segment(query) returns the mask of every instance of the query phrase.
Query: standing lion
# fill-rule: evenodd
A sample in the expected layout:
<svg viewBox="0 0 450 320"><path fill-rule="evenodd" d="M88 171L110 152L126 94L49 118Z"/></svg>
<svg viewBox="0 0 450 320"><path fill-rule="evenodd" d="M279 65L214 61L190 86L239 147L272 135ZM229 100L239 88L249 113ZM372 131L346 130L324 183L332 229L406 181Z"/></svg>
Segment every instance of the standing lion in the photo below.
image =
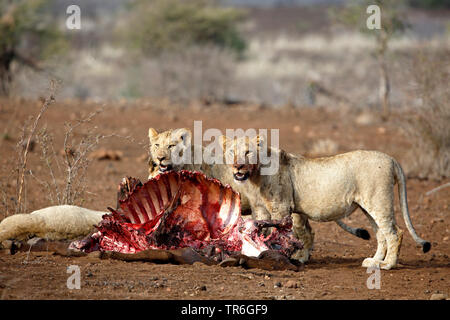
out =
<svg viewBox="0 0 450 320"><path fill-rule="evenodd" d="M273 175L261 175L260 152L261 148L267 148L264 137L259 136L252 138L245 137L229 140L223 135L228 147L227 152L231 150L234 156L232 167L234 179L246 187L245 192L256 219L278 219L291 214L298 215L294 221L294 231L302 237L310 237L309 219L316 221L335 221L350 215L359 207L368 218L376 234L378 247L374 257L363 260L362 267L379 267L387 270L396 267L403 233L396 223L394 213L394 185L398 184L400 205L407 228L414 240L422 246L423 252L429 252L431 244L419 237L412 224L408 209L405 176L398 162L386 154L375 151L354 151L330 157L311 159L291 154L279 149L269 148L269 151L277 153L279 157L279 170ZM313 244L306 241L305 246L311 248Z"/></svg>

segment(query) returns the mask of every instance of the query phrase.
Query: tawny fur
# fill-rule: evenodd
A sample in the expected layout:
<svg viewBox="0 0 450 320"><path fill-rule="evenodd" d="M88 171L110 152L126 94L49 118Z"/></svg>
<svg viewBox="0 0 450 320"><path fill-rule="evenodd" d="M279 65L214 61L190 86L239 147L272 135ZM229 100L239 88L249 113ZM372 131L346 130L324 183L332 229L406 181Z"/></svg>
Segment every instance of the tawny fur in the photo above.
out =
<svg viewBox="0 0 450 320"><path fill-rule="evenodd" d="M394 185L398 183L400 205L407 228L415 241L422 246L425 253L431 245L417 235L410 220L406 196L406 186L404 174L397 161L384 153L373 151L356 151L329 157L310 159L288 153L282 150L269 148L270 152L279 154L279 169L275 175L260 175L260 165L231 166L235 173L243 174L247 172L249 178L243 183L246 187L245 193L257 219L279 219L290 214L294 214L294 230L304 242L306 251L311 250L314 235L308 223L308 219L315 221L335 221L349 215L359 207L364 211L376 233L378 245L377 251L373 258L364 259L363 267L377 267L388 269L396 267L402 238L402 233L396 224L394 214ZM251 140L242 138L233 140L230 146L240 154L245 154L250 150L255 150L254 144L260 146L262 137ZM303 260L308 258L309 252L303 252L296 258Z"/></svg>
<svg viewBox="0 0 450 320"><path fill-rule="evenodd" d="M149 168L149 178L152 178L162 172L161 167L170 168L173 170L183 170L200 171L204 173L208 176L217 179L223 183L229 185L236 191L240 193L241 199L241 208L244 215L250 214L256 207L251 206L247 193L250 190L243 183L235 181L233 177L233 171L227 164L207 164L203 162L200 164L193 164L192 157L189 163L185 163L177 165L173 163L171 155L175 147L177 152L181 155L187 148L191 148L191 157L194 155L194 148L198 147L190 143L192 134L190 130L186 128L182 128L172 129L159 133L153 128L149 128L150 153ZM307 261L309 257L309 253L313 245L314 233L310 227L308 220L300 216L294 216L293 219L304 226L304 228L295 230L298 238L302 240L307 249L300 251L303 253L297 253L297 258L303 262ZM365 230L350 227L338 220L338 225L344 230L358 237L358 233ZM254 218L266 219L271 217L259 214L259 208L256 213L252 214ZM222 150L226 150L226 137L221 137ZM205 148L199 146L203 153ZM248 193L253 198L253 192ZM284 188L281 184L279 187Z"/></svg>
<svg viewBox="0 0 450 320"><path fill-rule="evenodd" d="M191 155L194 156L194 145L190 144L191 134L191 130L184 128L173 129L158 133L155 129L149 128L150 151L149 168L149 179L154 177L161 173L161 165L167 166L173 170L177 171L181 170L200 171L209 177L217 179L224 184L228 184L236 191L240 193L241 199L241 209L244 213L248 213L250 209L249 201L243 193L243 189L234 181L231 170L224 164L214 164L210 165L203 162L200 164L193 164L194 161L177 165L173 163L171 154L175 146L184 146L184 148L191 148ZM181 148L178 150L182 155L185 150ZM201 145L202 153L204 149Z"/></svg>
<svg viewBox="0 0 450 320"><path fill-rule="evenodd" d="M102 220L102 215L106 214L106 212L95 211L75 206L67 205L49 207L35 211L29 214L16 214L8 217L0 222L0 243L5 240L11 239L24 240L34 236L50 240L56 240L73 239L84 236L95 230L95 226Z"/></svg>

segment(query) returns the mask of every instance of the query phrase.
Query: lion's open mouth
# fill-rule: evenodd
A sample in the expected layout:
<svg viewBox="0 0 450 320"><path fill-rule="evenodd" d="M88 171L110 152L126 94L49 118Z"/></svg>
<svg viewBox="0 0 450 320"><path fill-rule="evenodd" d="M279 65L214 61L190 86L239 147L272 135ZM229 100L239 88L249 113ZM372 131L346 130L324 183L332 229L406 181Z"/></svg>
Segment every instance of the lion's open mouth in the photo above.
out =
<svg viewBox="0 0 450 320"><path fill-rule="evenodd" d="M171 164L167 165L160 164L159 170L161 173L170 171L174 168L173 167Z"/></svg>
<svg viewBox="0 0 450 320"><path fill-rule="evenodd" d="M235 180L239 181L243 181L247 180L249 176L248 172L243 173L239 172L238 172L233 174Z"/></svg>

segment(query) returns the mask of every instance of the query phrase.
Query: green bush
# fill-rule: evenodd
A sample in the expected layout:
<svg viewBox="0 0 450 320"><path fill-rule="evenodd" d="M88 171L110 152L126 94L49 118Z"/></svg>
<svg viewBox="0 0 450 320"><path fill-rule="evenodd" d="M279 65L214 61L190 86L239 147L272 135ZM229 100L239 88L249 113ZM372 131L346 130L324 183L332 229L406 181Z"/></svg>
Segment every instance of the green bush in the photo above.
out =
<svg viewBox="0 0 450 320"><path fill-rule="evenodd" d="M444 8L450 8L450 1L448 0L409 0L409 4L413 7L418 7L427 9Z"/></svg>
<svg viewBox="0 0 450 320"><path fill-rule="evenodd" d="M186 46L193 45L213 45L232 50L238 53L242 53L246 46L245 42L236 25L245 18L243 11L233 8L225 8L217 6L214 2L203 0L138 0L131 5L128 19L122 30L124 36L131 41L131 45L142 50L147 53L155 54L168 50L179 50Z"/></svg>
<svg viewBox="0 0 450 320"><path fill-rule="evenodd" d="M14 1L0 0L0 95L4 95L8 94L10 84L13 79L11 68L12 63L16 61L21 64L26 65L34 69L39 70L38 61L67 48L66 43L63 38L61 33L45 13L52 0L20 0Z"/></svg>

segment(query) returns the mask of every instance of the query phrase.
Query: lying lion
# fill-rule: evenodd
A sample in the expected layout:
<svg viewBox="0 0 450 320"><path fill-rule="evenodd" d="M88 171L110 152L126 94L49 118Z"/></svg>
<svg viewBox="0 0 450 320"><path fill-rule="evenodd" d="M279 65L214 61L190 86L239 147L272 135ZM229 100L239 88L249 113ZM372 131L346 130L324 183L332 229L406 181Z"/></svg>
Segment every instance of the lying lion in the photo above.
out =
<svg viewBox="0 0 450 320"><path fill-rule="evenodd" d="M378 247L374 257L363 260L362 267L379 267L387 270L396 266L403 233L395 222L394 211L394 185L398 183L400 205L407 228L415 241L422 246L423 252L428 252L431 247L430 243L420 238L416 233L410 219L407 202L405 177L401 168L397 161L384 153L373 151L356 151L329 157L310 159L288 153L282 150L269 148L269 152L276 152L279 156L279 169L275 175L260 175L259 149L267 147L264 137L258 136L252 139L245 137L230 140L223 136L223 141L228 145L227 152L231 150L234 157L232 168L235 181L245 186L245 193L249 201L255 219L279 219L290 214L297 214L297 221L294 220L294 228L302 240L310 234L308 219L315 221L335 221L350 215L359 207L368 218L376 234ZM305 246L312 247L312 243L305 242ZM253 165L249 160L257 158ZM255 149L258 154L254 156Z"/></svg>
<svg viewBox="0 0 450 320"><path fill-rule="evenodd" d="M49 240L55 240L72 239L83 236L95 231L95 226L102 220L102 216L108 213L88 209L70 205L61 205L49 207L35 211L29 214L16 214L3 219L0 223L0 244L5 240L11 239L20 240L26 240L34 236Z"/></svg>

